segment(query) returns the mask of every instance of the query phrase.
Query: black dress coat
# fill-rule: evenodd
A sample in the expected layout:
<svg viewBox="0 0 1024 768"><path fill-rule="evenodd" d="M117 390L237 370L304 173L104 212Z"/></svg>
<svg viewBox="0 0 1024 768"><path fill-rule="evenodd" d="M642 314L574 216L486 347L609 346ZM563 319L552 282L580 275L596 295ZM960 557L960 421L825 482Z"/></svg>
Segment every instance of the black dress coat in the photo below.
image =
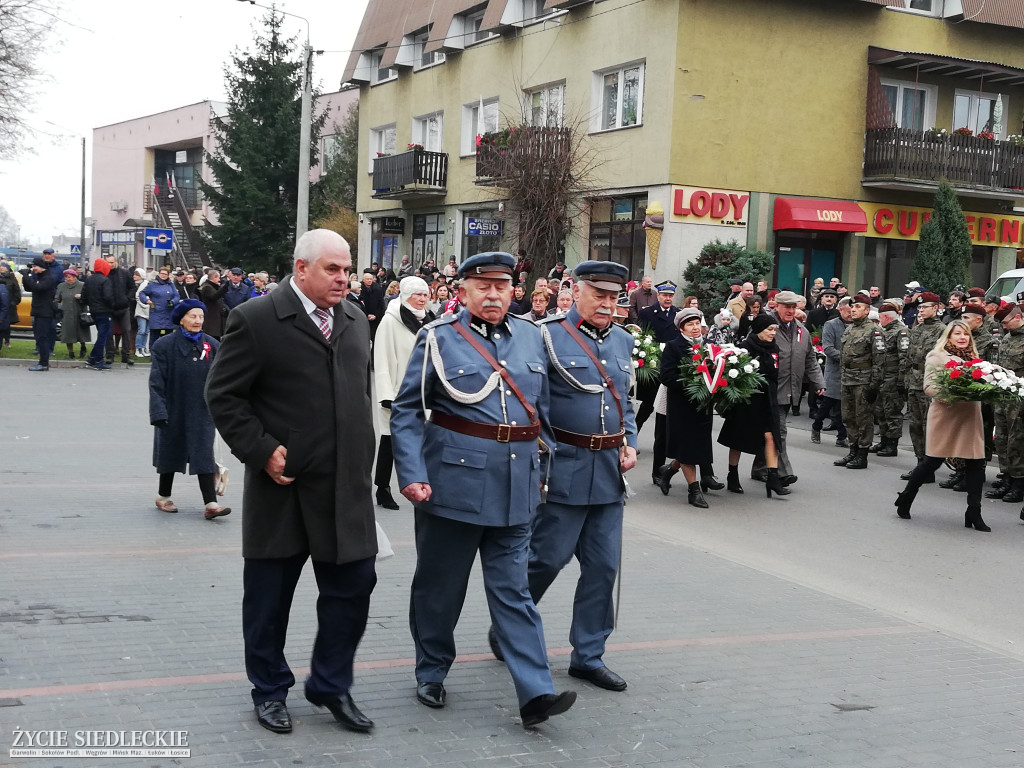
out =
<svg viewBox="0 0 1024 768"><path fill-rule="evenodd" d="M738 346L746 350L760 362L759 372L767 379L766 390L759 390L745 403L733 406L725 414L725 420L718 438L719 443L732 449L755 455L763 453L765 444L764 434L771 431L777 449L781 444L780 433L780 418L777 393L778 371L777 347L773 341L770 345L749 334Z"/></svg>
<svg viewBox="0 0 1024 768"><path fill-rule="evenodd" d="M709 409L697 408L689 398L682 383L678 382L680 362L692 356L693 344L689 337L680 336L667 343L662 353L660 365L660 381L667 388L666 409L666 457L688 465L700 465L713 463L712 434L713 412ZM703 339L697 339L697 344L701 343Z"/></svg>
<svg viewBox="0 0 1024 768"><path fill-rule="evenodd" d="M245 464L243 500L243 557L248 558L282 558L309 553L315 561L343 564L372 557L378 553L371 482L375 443L370 394L370 338L367 318L352 302L342 301L334 307L334 324L331 341L327 342L293 290L290 276L271 295L241 304L229 313L225 335L207 382L206 397L215 425L234 455ZM277 485L263 469L279 444L288 450L284 475L296 479L289 485Z"/></svg>
<svg viewBox="0 0 1024 768"><path fill-rule="evenodd" d="M227 312L223 299L229 284L227 280L217 285L208 279L199 289L199 297L206 307L204 317L203 332L218 338L222 337L224 332L224 323Z"/></svg>
<svg viewBox="0 0 1024 768"><path fill-rule="evenodd" d="M213 449L215 428L203 397L207 377L219 345L218 340L204 334L198 343L184 336L179 330L158 339L151 345L151 366L149 382L150 398L150 424L167 421L167 425L155 428L153 462L158 474L184 473L187 463L189 474L207 474L217 472Z"/></svg>

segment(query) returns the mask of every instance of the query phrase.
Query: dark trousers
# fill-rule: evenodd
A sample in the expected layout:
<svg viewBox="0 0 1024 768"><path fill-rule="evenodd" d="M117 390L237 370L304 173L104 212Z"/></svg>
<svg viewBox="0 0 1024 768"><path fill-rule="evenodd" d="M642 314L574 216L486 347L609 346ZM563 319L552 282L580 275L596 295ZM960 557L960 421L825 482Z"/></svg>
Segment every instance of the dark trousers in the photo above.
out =
<svg viewBox="0 0 1024 768"><path fill-rule="evenodd" d="M295 588L308 555L301 554L287 558L261 559L246 558L244 562L242 618L247 677L253 685L252 696L254 704L284 699L295 680L284 655L289 616ZM340 565L313 560L313 567L319 591L317 603L318 629L313 648L310 675L306 682L306 692L324 696L341 696L348 692L353 682L353 659L367 622L371 593L376 583L375 558L371 557Z"/></svg>
<svg viewBox="0 0 1024 768"><path fill-rule="evenodd" d="M204 504L208 504L216 501L216 485L215 481L216 477L216 473L202 473L197 475L199 485L203 499ZM158 495L165 497L169 497L171 495L175 472L159 474Z"/></svg>
<svg viewBox="0 0 1024 768"><path fill-rule="evenodd" d="M819 397L818 409L813 422L812 427L815 431L820 431L823 425L823 421L827 416L837 426L837 439L845 439L847 435L847 431L842 419L841 412L841 400L824 396Z"/></svg>
<svg viewBox="0 0 1024 768"><path fill-rule="evenodd" d="M126 308L121 310L115 310L111 315L112 325L117 325L121 338L121 350L122 360L126 360L129 354L134 352L134 336L131 332L131 325L132 315L130 310ZM117 343L112 332L107 341L106 352L107 359L112 362L116 355Z"/></svg>
<svg viewBox="0 0 1024 768"><path fill-rule="evenodd" d="M48 317L39 317L33 316L32 320L34 340L38 351L40 365L48 366L55 342L55 319Z"/></svg>
<svg viewBox="0 0 1024 768"><path fill-rule="evenodd" d="M392 473L394 462L391 439L391 436L382 434L379 439L374 479L374 484L379 488L390 488Z"/></svg>
<svg viewBox="0 0 1024 768"><path fill-rule="evenodd" d="M657 476L662 466L664 466L666 459L665 453L666 433L667 429L666 424L666 416L663 414L655 414L655 428L653 450L653 459L652 476Z"/></svg>
<svg viewBox="0 0 1024 768"><path fill-rule="evenodd" d="M109 316L105 315L94 315L94 320L97 331L97 339L86 361L92 364L98 364L103 363L105 345L111 333L111 321Z"/></svg>

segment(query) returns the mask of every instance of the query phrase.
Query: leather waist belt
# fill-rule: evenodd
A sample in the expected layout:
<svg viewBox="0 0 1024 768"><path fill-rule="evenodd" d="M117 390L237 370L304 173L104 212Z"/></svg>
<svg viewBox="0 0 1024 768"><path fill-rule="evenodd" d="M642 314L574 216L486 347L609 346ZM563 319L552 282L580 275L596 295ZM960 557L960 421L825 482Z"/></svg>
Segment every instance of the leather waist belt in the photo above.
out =
<svg viewBox="0 0 1024 768"><path fill-rule="evenodd" d="M524 426L516 426L505 424L492 424L473 421L456 416L434 411L431 415L430 422L448 430L475 437L493 440L504 443L536 440L540 433L540 423Z"/></svg>
<svg viewBox="0 0 1024 768"><path fill-rule="evenodd" d="M622 446L625 433L624 429L614 434L581 434L554 428L553 432L558 442L580 447L587 448L592 451L597 451L614 448L618 448Z"/></svg>

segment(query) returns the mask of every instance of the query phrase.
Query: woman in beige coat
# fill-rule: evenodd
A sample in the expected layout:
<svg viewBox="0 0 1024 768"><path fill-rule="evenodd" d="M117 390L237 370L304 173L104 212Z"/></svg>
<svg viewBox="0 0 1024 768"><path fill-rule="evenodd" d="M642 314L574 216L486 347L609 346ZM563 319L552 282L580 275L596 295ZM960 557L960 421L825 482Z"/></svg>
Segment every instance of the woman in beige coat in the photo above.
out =
<svg viewBox="0 0 1024 768"><path fill-rule="evenodd" d="M966 460L967 505L965 516L965 527L985 532L992 530L984 523L981 514L981 497L984 480L985 454L980 402L959 402L948 404L933 399L930 404L927 418L925 458L912 471L906 487L898 496L895 503L899 517L910 520L910 508L924 479L934 473L946 458L955 457ZM924 393L934 398L937 393L935 386L937 375L950 360L961 362L976 358L976 351L969 327L962 320L953 320L947 327L925 360Z"/></svg>

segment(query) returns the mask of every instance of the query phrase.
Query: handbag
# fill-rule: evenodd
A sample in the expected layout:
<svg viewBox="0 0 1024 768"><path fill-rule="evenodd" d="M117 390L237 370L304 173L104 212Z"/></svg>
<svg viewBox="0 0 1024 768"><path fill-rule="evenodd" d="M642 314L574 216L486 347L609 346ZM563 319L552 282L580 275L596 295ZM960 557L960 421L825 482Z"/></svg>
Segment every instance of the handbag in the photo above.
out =
<svg viewBox="0 0 1024 768"><path fill-rule="evenodd" d="M91 326L95 324L94 319L90 311L86 310L81 312L80 311L79 320L80 324L86 326Z"/></svg>

